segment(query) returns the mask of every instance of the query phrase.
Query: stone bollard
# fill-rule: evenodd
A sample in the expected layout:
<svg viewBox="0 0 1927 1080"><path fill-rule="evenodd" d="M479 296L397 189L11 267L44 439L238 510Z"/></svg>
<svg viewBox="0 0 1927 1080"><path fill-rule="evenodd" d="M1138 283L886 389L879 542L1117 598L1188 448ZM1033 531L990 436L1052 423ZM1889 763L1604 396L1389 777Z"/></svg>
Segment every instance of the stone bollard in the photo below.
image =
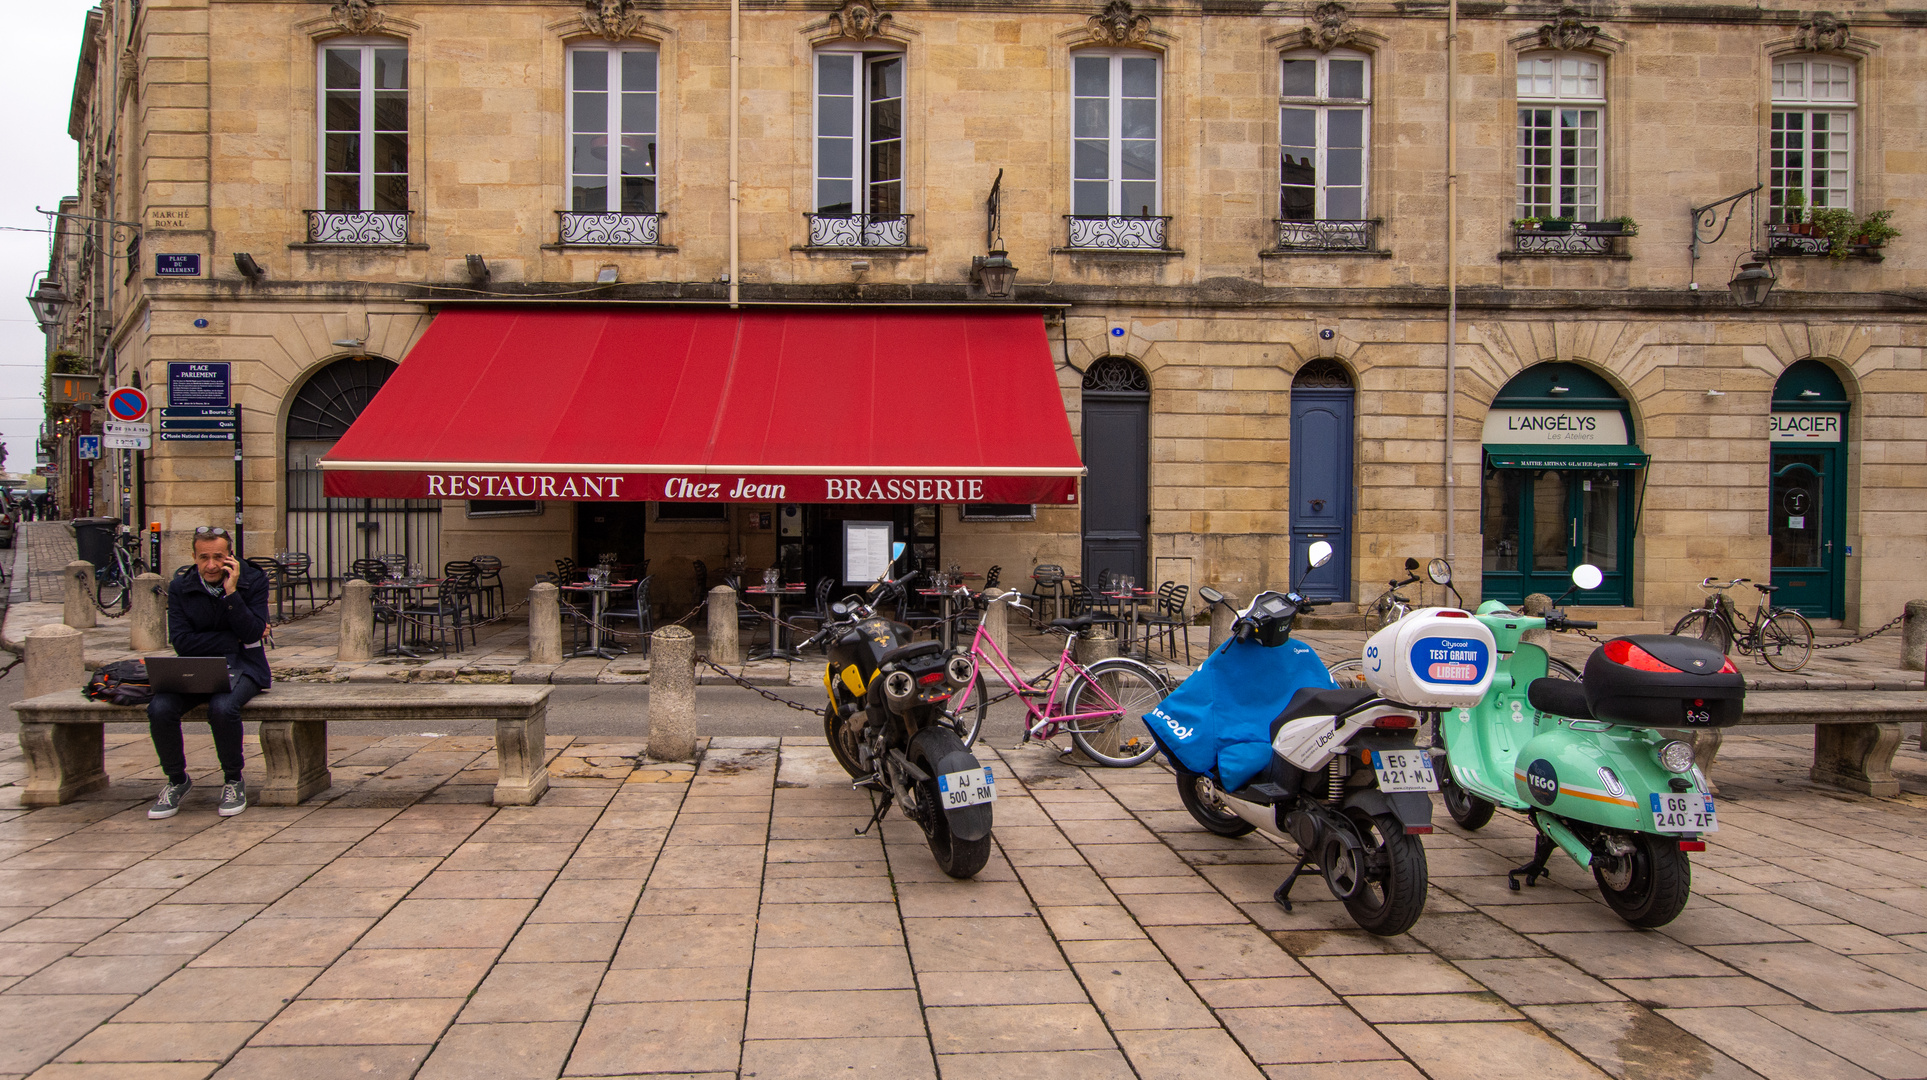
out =
<svg viewBox="0 0 1927 1080"><path fill-rule="evenodd" d="M1903 670L1927 670L1927 627L1927 600L1911 600L1905 603L1902 626L1902 650L1901 665Z"/></svg>
<svg viewBox="0 0 1927 1080"><path fill-rule="evenodd" d="M1535 593L1525 596L1521 609L1527 616L1542 617L1552 606L1552 600L1547 594ZM1536 645L1550 653L1551 631L1542 628L1521 633L1521 642Z"/></svg>
<svg viewBox="0 0 1927 1080"><path fill-rule="evenodd" d="M161 576L153 573L146 573L135 577L129 596L131 631L130 645L133 651L145 653L158 651L168 646L167 608L166 591Z"/></svg>
<svg viewBox="0 0 1927 1080"><path fill-rule="evenodd" d="M1210 626L1207 649L1207 654L1213 653L1232 637L1232 626L1236 619L1238 600L1234 595L1226 592L1222 603L1212 604L1209 609L1210 615Z"/></svg>
<svg viewBox="0 0 1927 1080"><path fill-rule="evenodd" d="M373 585L365 580L353 579L345 583L343 589L337 658L342 661L356 661L372 659L373 654Z"/></svg>
<svg viewBox="0 0 1927 1080"><path fill-rule="evenodd" d="M737 593L727 585L718 585L710 590L707 599L707 616L709 659L720 666L735 666L743 663L738 638L738 612Z"/></svg>
<svg viewBox="0 0 1927 1080"><path fill-rule="evenodd" d="M649 732L648 757L660 761L690 761L695 757L696 715L694 657L694 634L680 626L670 626L652 632L650 684L647 711Z"/></svg>
<svg viewBox="0 0 1927 1080"><path fill-rule="evenodd" d="M83 633L72 626L55 624L37 627L25 634L24 653L24 696L29 698L60 691L81 690L89 677L83 658Z"/></svg>
<svg viewBox="0 0 1927 1080"><path fill-rule="evenodd" d="M95 567L89 562L77 560L66 565L64 576L64 605L63 624L80 629L96 627L95 585Z"/></svg>
<svg viewBox="0 0 1927 1080"><path fill-rule="evenodd" d="M553 583L539 582L530 589L529 642L531 664L553 665L562 663L561 620L559 589Z"/></svg>
<svg viewBox="0 0 1927 1080"><path fill-rule="evenodd" d="M1011 601L1007 596L988 602L982 617L982 624L988 637L997 644L998 649L1007 655L1009 650L1009 636L1008 623Z"/></svg>

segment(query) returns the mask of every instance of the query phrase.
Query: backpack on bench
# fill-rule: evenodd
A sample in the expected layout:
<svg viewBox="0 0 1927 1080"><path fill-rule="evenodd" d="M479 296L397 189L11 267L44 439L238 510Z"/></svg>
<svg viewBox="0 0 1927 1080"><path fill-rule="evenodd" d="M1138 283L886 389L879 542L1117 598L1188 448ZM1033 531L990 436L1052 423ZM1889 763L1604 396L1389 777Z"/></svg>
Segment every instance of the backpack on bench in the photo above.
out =
<svg viewBox="0 0 1927 1080"><path fill-rule="evenodd" d="M143 660L133 659L110 663L102 667L84 688L84 695L91 700L103 701L122 706L144 706L152 700L154 692Z"/></svg>

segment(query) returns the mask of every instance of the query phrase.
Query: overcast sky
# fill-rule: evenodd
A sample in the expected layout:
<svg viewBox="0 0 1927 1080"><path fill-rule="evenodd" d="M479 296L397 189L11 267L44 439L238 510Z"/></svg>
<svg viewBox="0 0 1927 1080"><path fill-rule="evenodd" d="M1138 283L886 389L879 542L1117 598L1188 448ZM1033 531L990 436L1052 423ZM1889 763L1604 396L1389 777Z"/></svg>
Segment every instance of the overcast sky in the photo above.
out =
<svg viewBox="0 0 1927 1080"><path fill-rule="evenodd" d="M9 102L7 167L0 170L0 438L6 445L5 469L13 473L32 469L35 439L41 419L45 340L25 301L34 272L47 267L49 237L43 230L47 220L34 212L36 206L53 210L62 196L74 193L76 186L76 145L67 135L67 118L85 14L94 5L80 0L0 0L6 16L4 35L0 35L0 99Z"/></svg>

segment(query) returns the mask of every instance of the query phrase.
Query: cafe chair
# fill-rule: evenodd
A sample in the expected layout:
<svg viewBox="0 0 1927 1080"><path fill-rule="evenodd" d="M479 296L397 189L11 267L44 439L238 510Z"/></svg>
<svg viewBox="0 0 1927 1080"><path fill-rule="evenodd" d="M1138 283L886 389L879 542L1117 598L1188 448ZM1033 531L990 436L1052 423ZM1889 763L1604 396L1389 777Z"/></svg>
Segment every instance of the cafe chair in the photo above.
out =
<svg viewBox="0 0 1927 1080"><path fill-rule="evenodd" d="M739 645L746 653L751 646L758 627L766 620L771 622L772 640L775 630L771 616L744 599L745 593L742 578L734 573L724 578L723 583L734 591L738 601L737 606Z"/></svg>
<svg viewBox="0 0 1927 1080"><path fill-rule="evenodd" d="M478 583L483 589L486 602L485 616L491 618L501 613L506 607L505 585L501 575L503 564L499 558L491 555L475 555L469 560L478 570Z"/></svg>
<svg viewBox="0 0 1927 1080"><path fill-rule="evenodd" d="M305 552L283 552L276 557L282 566L282 574L291 604L294 598L294 590L298 587L304 588L312 612L316 602L314 590L315 582L311 574L312 566L312 558Z"/></svg>
<svg viewBox="0 0 1927 1080"><path fill-rule="evenodd" d="M571 583L577 580L579 576L577 564L574 559L565 557L555 560L556 572L561 583Z"/></svg>
<svg viewBox="0 0 1927 1080"><path fill-rule="evenodd" d="M390 575L386 564L377 559L358 559L351 562L349 580L359 579L375 585L388 580Z"/></svg>
<svg viewBox="0 0 1927 1080"><path fill-rule="evenodd" d="M249 565L261 571L267 576L274 599L277 618L285 621L286 579L284 567L277 559L265 556L253 556L243 560Z"/></svg>
<svg viewBox="0 0 1927 1080"><path fill-rule="evenodd" d="M897 607L898 621L911 627L913 636L926 630L932 631L933 637L940 639L942 619L939 613L932 610L916 592L930 576L927 572L918 572L903 582L903 588L899 591Z"/></svg>
<svg viewBox="0 0 1927 1080"><path fill-rule="evenodd" d="M1087 614L1092 616L1094 625L1105 626L1115 636L1120 633L1123 620L1113 610L1101 603L1079 579L1066 577L1065 582L1069 590L1067 617L1074 618Z"/></svg>
<svg viewBox="0 0 1927 1080"><path fill-rule="evenodd" d="M1156 634L1166 642L1163 651L1175 660L1177 635L1182 632L1184 643L1184 662L1188 667L1191 662L1191 647L1189 641L1190 620L1187 612L1188 586L1167 582L1159 587L1159 598L1154 612L1142 616L1140 620L1147 636Z"/></svg>
<svg viewBox="0 0 1927 1080"><path fill-rule="evenodd" d="M1000 586L1001 565L992 565L986 573L982 587L985 591Z"/></svg>
<svg viewBox="0 0 1927 1080"><path fill-rule="evenodd" d="M653 620L649 595L652 578L645 576L635 584L630 604L613 606L604 610L603 615L605 625L620 620L635 622L641 639L642 653L647 654L653 630Z"/></svg>
<svg viewBox="0 0 1927 1080"><path fill-rule="evenodd" d="M423 641L439 647L444 658L450 654L452 644L453 652L461 652L466 617L469 613L466 590L459 583L449 582L436 589L432 594L401 608L400 614L404 624L412 624L418 633L425 627L429 636ZM467 631L472 645L476 634L470 624Z"/></svg>
<svg viewBox="0 0 1927 1080"><path fill-rule="evenodd" d="M832 618L829 608L831 595L835 584L834 577L825 576L819 580L813 594L814 607L796 611L790 614L789 621L813 621L820 627Z"/></svg>
<svg viewBox="0 0 1927 1080"><path fill-rule="evenodd" d="M1047 620L1060 614L1063 606L1065 571L1060 564L1038 564L1032 571L1033 585L1028 597L1034 623L1041 627Z"/></svg>

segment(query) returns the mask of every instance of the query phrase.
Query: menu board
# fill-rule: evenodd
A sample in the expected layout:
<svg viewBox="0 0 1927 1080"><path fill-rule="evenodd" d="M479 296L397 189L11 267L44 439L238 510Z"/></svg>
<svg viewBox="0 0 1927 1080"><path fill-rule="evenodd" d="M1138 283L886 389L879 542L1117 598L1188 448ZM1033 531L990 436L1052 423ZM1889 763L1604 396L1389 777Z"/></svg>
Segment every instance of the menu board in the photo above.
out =
<svg viewBox="0 0 1927 1080"><path fill-rule="evenodd" d="M892 523L888 521L844 521L844 563L843 584L848 585L868 585L887 575L890 568L890 558Z"/></svg>

